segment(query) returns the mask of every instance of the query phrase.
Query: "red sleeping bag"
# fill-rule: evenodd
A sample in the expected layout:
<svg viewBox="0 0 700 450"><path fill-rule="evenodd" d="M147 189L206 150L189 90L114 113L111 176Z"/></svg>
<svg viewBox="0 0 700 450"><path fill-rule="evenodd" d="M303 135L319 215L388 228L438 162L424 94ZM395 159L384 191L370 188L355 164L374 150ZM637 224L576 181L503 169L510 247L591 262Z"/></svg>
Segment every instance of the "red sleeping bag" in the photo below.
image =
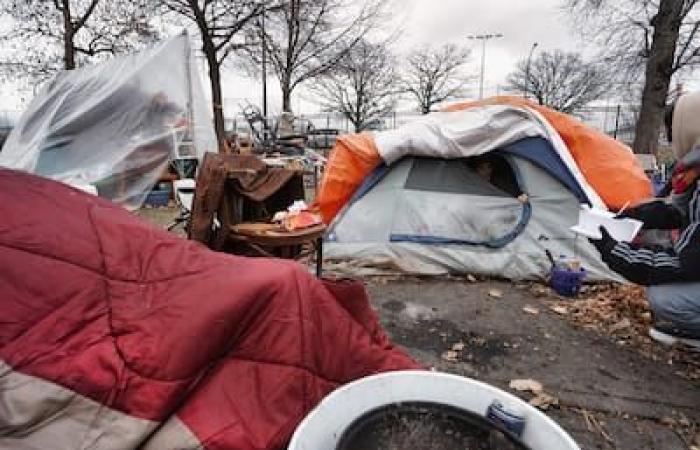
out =
<svg viewBox="0 0 700 450"><path fill-rule="evenodd" d="M329 392L343 383L377 372L419 367L414 361L390 345L368 303L364 290L358 284L323 284L296 263L282 260L244 258L220 254L151 226L117 206L55 182L12 171L0 170L0 448L72 449L275 449L283 447L302 418Z"/></svg>

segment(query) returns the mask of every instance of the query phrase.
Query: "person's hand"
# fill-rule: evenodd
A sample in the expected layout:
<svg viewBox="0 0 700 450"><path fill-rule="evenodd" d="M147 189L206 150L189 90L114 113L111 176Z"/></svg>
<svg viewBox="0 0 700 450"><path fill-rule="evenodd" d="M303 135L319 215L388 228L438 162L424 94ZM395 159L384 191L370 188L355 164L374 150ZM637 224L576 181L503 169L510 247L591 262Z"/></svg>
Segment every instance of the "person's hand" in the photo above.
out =
<svg viewBox="0 0 700 450"><path fill-rule="evenodd" d="M589 240L597 249L603 256L608 253L617 245L618 241L611 237L607 230L602 225L599 228L601 235L600 239L589 238Z"/></svg>
<svg viewBox="0 0 700 450"><path fill-rule="evenodd" d="M618 219L629 218L633 219L640 220L639 211L635 208L628 208L617 214L616 214L615 218Z"/></svg>
<svg viewBox="0 0 700 450"><path fill-rule="evenodd" d="M629 218L643 221L643 216L653 210L653 209L659 202L656 198L651 200L647 201L625 208L617 214L616 214L615 218Z"/></svg>

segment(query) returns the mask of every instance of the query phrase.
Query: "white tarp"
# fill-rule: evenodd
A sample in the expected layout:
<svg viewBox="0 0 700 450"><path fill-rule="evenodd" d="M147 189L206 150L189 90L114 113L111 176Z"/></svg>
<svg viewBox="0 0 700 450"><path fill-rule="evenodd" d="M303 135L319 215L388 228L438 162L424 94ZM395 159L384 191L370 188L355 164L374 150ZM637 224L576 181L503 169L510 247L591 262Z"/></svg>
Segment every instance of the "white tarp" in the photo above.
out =
<svg viewBox="0 0 700 450"><path fill-rule="evenodd" d="M29 172L83 188L94 188L98 194L130 208L139 207L171 159L184 156L201 158L206 151L216 151L216 142L211 119L199 78L192 60L189 38L184 33L161 43L155 48L71 71L63 71L47 84L31 103L10 135L0 155L0 166Z"/></svg>
<svg viewBox="0 0 700 450"><path fill-rule="evenodd" d="M380 156L387 165L391 165L408 155L451 159L481 155L528 137L542 137L550 142L581 187L593 206L600 209L607 209L600 197L587 182L560 136L540 114L530 109L504 105L493 105L459 111L432 113L399 128L375 133L374 137Z"/></svg>

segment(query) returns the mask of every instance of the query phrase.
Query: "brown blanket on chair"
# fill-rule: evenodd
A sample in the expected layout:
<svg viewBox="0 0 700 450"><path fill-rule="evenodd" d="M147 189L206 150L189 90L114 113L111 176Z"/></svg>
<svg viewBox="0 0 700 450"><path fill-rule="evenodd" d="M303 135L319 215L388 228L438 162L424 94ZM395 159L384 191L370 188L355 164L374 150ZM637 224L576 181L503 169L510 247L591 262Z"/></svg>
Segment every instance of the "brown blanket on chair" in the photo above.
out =
<svg viewBox="0 0 700 450"><path fill-rule="evenodd" d="M236 212L232 211L233 205L223 209L225 203L230 201L231 189L237 195L257 204L270 200L268 206L274 211L284 209L293 201L303 197L303 186L300 182L283 195L272 197L301 174L293 170L268 168L264 162L252 155L227 155L206 153L197 180L197 187L193 203L192 216L188 233L190 238L209 245L213 244L212 223L216 214L223 223L223 228L236 223L235 217L241 218L243 212L238 208Z"/></svg>
<svg viewBox="0 0 700 450"><path fill-rule="evenodd" d="M270 168L262 161L254 155L220 155L229 174L228 179L234 178L236 189L241 195L253 201L262 202L281 189L298 173L292 170L276 168ZM231 172L237 171L242 169L252 169L256 173L249 173L238 175L231 175Z"/></svg>

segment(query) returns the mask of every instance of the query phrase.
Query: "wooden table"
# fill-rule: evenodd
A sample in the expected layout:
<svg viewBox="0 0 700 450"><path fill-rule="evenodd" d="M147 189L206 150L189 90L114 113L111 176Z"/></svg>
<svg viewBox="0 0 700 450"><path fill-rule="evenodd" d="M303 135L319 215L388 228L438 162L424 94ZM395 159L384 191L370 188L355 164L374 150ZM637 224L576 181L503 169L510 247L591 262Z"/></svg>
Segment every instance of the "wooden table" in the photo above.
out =
<svg viewBox="0 0 700 450"><path fill-rule="evenodd" d="M277 257L264 248L280 249L283 258L294 258L294 248L306 244L312 244L316 253L316 275L321 278L322 272L323 250L323 236L327 228L323 224L299 230L288 231L281 229L279 225L262 223L242 223L230 226L230 234L228 238L244 243L260 255L268 257ZM308 252L297 256L297 258L308 255Z"/></svg>

